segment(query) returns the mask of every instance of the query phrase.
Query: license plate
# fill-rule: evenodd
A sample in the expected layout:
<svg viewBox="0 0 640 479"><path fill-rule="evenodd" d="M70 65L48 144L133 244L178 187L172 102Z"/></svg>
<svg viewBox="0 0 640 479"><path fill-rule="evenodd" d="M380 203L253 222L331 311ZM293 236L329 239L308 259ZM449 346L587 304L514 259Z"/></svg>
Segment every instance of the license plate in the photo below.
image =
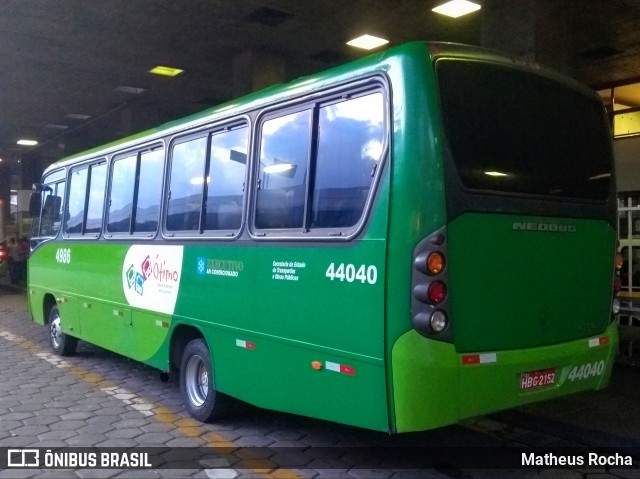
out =
<svg viewBox="0 0 640 479"><path fill-rule="evenodd" d="M553 368L541 370L521 373L520 378L520 390L524 391L546 387L554 385L556 381L556 369Z"/></svg>

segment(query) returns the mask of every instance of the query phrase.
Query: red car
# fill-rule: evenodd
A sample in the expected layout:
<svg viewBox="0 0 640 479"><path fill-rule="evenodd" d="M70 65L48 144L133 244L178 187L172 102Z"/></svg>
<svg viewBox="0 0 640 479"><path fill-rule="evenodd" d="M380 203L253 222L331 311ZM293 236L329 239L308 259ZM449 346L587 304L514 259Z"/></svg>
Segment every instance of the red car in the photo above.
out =
<svg viewBox="0 0 640 479"><path fill-rule="evenodd" d="M8 250L5 245L0 243L0 277L6 275L8 268Z"/></svg>

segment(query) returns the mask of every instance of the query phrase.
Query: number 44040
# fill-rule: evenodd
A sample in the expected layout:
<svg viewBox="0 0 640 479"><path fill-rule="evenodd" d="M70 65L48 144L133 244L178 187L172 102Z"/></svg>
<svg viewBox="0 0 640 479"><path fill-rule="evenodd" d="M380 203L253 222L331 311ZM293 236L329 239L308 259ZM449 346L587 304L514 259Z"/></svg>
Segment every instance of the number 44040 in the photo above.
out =
<svg viewBox="0 0 640 479"><path fill-rule="evenodd" d="M326 270L325 276L333 281L335 280L343 282L345 281L349 283L358 282L362 283L375 284L377 281L377 268L373 265L368 266L364 265L357 266L353 264L347 264L341 263L337 265L335 263L331 263Z"/></svg>

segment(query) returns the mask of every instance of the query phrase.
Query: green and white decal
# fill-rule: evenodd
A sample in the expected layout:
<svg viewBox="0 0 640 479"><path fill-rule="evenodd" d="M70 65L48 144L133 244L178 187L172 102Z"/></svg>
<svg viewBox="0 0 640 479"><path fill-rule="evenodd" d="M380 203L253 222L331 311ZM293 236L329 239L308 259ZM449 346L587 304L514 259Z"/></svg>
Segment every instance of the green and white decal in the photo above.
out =
<svg viewBox="0 0 640 479"><path fill-rule="evenodd" d="M122 288L128 304L133 307L165 314L173 315L179 292L182 273L182 266L183 246L131 245L126 253L122 267Z"/></svg>

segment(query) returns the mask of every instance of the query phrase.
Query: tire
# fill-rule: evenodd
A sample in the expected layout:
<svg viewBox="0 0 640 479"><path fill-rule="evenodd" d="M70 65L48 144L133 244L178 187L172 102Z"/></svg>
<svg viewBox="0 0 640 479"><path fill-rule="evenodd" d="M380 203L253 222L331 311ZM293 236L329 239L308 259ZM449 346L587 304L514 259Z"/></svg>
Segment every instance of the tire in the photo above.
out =
<svg viewBox="0 0 640 479"><path fill-rule="evenodd" d="M183 351L180 366L180 390L186 409L191 417L202 422L209 422L227 415L230 408L231 398L221 393L215 389L210 352L204 340L200 339L194 339L187 344Z"/></svg>
<svg viewBox="0 0 640 479"><path fill-rule="evenodd" d="M78 341L78 339L62 332L61 323L61 319L58 308L55 304L51 309L48 316L49 336L49 342L52 349L57 355L64 356L69 356L75 354Z"/></svg>

